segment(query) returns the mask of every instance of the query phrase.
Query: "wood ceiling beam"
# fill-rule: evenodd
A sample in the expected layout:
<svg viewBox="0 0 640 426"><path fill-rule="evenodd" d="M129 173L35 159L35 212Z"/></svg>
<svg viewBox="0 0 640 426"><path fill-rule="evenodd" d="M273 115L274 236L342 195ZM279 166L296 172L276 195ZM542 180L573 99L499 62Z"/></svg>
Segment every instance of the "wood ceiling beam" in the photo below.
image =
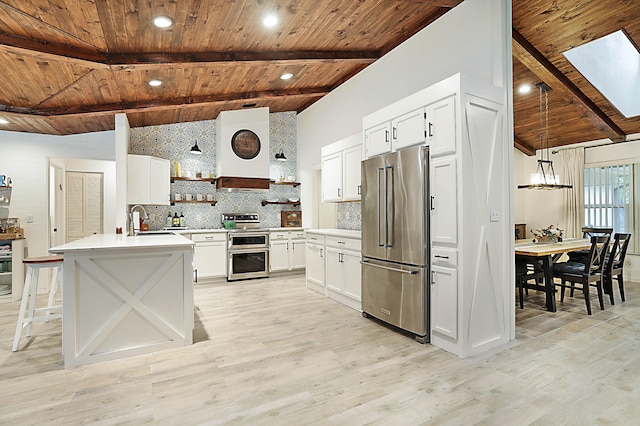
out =
<svg viewBox="0 0 640 426"><path fill-rule="evenodd" d="M80 49L76 47L42 41L8 34L4 33L0 33L0 51L15 54L33 56L59 62L63 61L70 64L84 66L95 69L108 68L107 59L106 55L96 50Z"/></svg>
<svg viewBox="0 0 640 426"><path fill-rule="evenodd" d="M570 96L569 102L579 109L584 116L598 129L607 137L615 142L620 142L625 140L626 135L624 131L618 127L614 121L610 118L568 78L559 70L540 52L523 36L514 28L512 30L512 55L544 82L548 84L551 88L562 86L564 90Z"/></svg>
<svg viewBox="0 0 640 426"><path fill-rule="evenodd" d="M523 153L529 156L535 156L536 152L536 150L532 148L527 144L523 142L517 138L514 138L514 147Z"/></svg>
<svg viewBox="0 0 640 426"><path fill-rule="evenodd" d="M134 102L129 102L95 105L53 108L34 109L30 108L0 105L0 111L24 115L51 117L63 117L78 116L88 114L94 115L109 114L125 112L125 113L159 111L170 107L179 108L211 104L222 104L235 101L247 101L271 99L285 97L321 97L327 95L330 91L330 87L319 87L315 88L262 91L211 95L195 97L186 97L158 100Z"/></svg>
<svg viewBox="0 0 640 426"><path fill-rule="evenodd" d="M0 51L31 56L45 57L50 60L85 66L95 69L103 69L111 67L117 69L124 69L153 67L159 65L182 66L201 66L205 64L213 64L246 62L270 64L285 64L293 61L298 63L341 62L350 62L366 64L370 64L381 57L381 52L376 50L356 51L309 51L239 52L201 52L179 53L130 53L108 54L95 50L85 49L16 36L0 32Z"/></svg>

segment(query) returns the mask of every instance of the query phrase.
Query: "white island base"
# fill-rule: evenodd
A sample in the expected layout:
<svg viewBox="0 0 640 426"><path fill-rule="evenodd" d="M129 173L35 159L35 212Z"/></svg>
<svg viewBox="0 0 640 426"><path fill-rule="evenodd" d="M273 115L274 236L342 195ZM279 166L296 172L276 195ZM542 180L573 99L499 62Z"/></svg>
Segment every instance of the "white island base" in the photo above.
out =
<svg viewBox="0 0 640 426"><path fill-rule="evenodd" d="M64 254L63 279L63 351L65 368L142 354L170 348L193 344L194 314L192 268L193 242L179 235L162 235L129 237L118 235L95 235L84 239L53 248L49 251Z"/></svg>

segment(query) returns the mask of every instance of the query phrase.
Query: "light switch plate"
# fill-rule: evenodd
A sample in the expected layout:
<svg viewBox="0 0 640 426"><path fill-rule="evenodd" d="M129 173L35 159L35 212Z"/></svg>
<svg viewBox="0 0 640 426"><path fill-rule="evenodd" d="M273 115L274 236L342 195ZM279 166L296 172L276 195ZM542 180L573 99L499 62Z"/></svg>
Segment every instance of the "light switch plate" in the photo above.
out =
<svg viewBox="0 0 640 426"><path fill-rule="evenodd" d="M26 219L27 223L33 223L34 221L34 216L31 214L30 214L26 216Z"/></svg>

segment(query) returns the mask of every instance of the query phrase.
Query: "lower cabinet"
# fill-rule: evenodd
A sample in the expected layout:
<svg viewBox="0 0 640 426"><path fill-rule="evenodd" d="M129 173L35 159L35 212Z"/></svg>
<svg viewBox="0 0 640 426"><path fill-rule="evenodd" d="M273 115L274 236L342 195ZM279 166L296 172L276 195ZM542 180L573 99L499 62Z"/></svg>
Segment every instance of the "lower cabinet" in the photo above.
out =
<svg viewBox="0 0 640 426"><path fill-rule="evenodd" d="M308 234L307 243L307 287L320 292L331 298L361 312L361 256L360 239L329 236L325 237L317 234Z"/></svg>
<svg viewBox="0 0 640 426"><path fill-rule="evenodd" d="M458 290L457 277L457 270L453 268L433 265L432 270L431 297L431 327L432 333L447 337L455 341L458 337L458 313L457 309L458 301L457 288Z"/></svg>
<svg viewBox="0 0 640 426"><path fill-rule="evenodd" d="M192 234L191 240L196 243L194 251L194 263L196 283L201 279L227 277L227 235L223 232L218 233L206 233Z"/></svg>
<svg viewBox="0 0 640 426"><path fill-rule="evenodd" d="M307 237L306 244L306 287L319 292L325 295L325 237L323 236L314 234Z"/></svg>
<svg viewBox="0 0 640 426"><path fill-rule="evenodd" d="M305 238L304 231L279 231L270 233L270 272L287 271L305 268Z"/></svg>

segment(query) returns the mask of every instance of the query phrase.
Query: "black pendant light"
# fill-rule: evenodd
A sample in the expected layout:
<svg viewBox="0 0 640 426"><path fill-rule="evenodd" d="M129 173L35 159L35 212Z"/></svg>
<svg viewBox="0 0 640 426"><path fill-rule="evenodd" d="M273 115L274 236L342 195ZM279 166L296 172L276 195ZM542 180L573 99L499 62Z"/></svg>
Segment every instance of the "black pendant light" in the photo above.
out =
<svg viewBox="0 0 640 426"><path fill-rule="evenodd" d="M191 147L190 152L191 154L195 154L200 155L202 154L202 152L198 146L197 141L196 141L194 145L194 146Z"/></svg>
<svg viewBox="0 0 640 426"><path fill-rule="evenodd" d="M531 189L546 190L572 188L572 185L564 185L560 184L559 176L554 171L553 163L549 158L548 136L549 132L548 127L548 92L552 90L545 82L536 84L539 90L540 137L540 158L537 162L537 166L536 173L532 174L530 184L518 185L518 189ZM544 96L544 110L543 107L543 94Z"/></svg>

